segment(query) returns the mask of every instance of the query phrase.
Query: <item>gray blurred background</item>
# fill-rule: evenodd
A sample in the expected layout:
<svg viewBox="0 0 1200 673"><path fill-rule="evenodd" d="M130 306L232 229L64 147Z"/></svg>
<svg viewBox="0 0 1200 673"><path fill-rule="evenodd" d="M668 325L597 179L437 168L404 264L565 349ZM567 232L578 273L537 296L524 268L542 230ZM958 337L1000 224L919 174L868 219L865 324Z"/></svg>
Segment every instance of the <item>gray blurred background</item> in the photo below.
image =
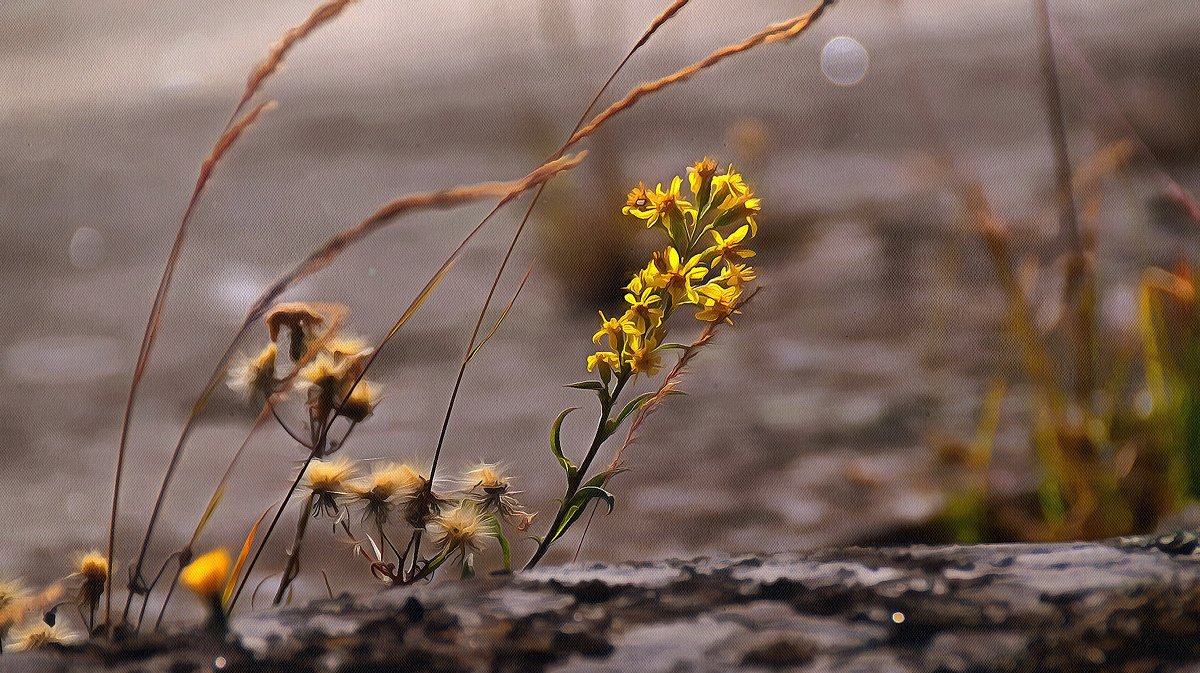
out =
<svg viewBox="0 0 1200 673"><path fill-rule="evenodd" d="M824 544L907 539L943 507L932 437L971 434L987 382L1005 364L1002 303L979 243L923 165L939 143L986 183L997 210L1046 246L1029 251L1053 259L1052 175L1030 1L842 0L812 30L790 44L764 47L642 102L589 141L590 161L549 190L501 293L507 296L529 263L534 276L508 322L469 372L447 446L446 464L453 472L480 460L505 460L530 506L551 514L561 475L547 449L548 424L562 407L593 403L586 394L559 386L584 377L596 308L613 309L619 286L655 243L619 210L632 183L665 181L705 154L740 166L765 200L758 270L765 290L738 323L700 356L684 385L691 395L669 401L628 457L632 471L614 481L617 512L594 523L580 558L598 560L795 549ZM148 308L186 197L246 78L271 43L314 4L304 1L173 3L6 0L0 7L0 393L0 572L38 580L60 576L64 551L103 546L120 413ZM636 1L462 0L431 3L363 1L298 47L264 94L280 100L219 168L196 214L135 420L117 558L131 556L181 423L250 301L302 254L396 195L460 183L519 177L560 144L589 98L660 6ZM1175 179L1200 190L1200 9L1188 2L1052 2L1058 27L1081 51L1105 85L1100 90L1072 62L1061 63L1073 151L1080 159L1120 133L1105 97L1112 96ZM345 450L354 457L428 461L465 339L522 207L516 203L499 217L376 365L386 399ZM289 293L287 297L346 303L354 330L375 342L455 244L490 205L405 218ZM1101 218L1105 320L1119 331L1130 323L1139 268L1194 253L1195 236L1156 192L1152 166L1141 157ZM605 101L805 8L805 2L695 0L639 54ZM157 558L179 548L254 413L222 389L188 450L154 550ZM239 545L246 529L284 490L303 452L276 429L260 434L202 546ZM336 588L364 582L368 573L320 526L300 592L319 593L315 568L328 569ZM857 85L837 86L821 69L822 47L835 36L854 37L869 56L869 70ZM1027 488L1030 478L1020 424L1013 422L998 463L1000 487ZM263 569L279 567L285 534L264 558ZM579 452L586 424L580 419L566 440ZM267 337L258 329L243 349L256 350ZM550 559L569 560L574 539Z"/></svg>

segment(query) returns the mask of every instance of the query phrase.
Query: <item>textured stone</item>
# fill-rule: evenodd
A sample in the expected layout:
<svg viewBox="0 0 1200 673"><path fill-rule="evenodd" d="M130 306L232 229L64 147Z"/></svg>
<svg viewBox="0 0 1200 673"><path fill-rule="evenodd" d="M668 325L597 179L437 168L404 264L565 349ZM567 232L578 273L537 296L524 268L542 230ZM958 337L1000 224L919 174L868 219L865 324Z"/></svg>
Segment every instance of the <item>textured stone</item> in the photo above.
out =
<svg viewBox="0 0 1200 673"><path fill-rule="evenodd" d="M219 656L226 671L405 671L588 672L860 671L1001 673L1012 671L1200 671L1200 557L1186 536L1163 538L1128 538L1103 543L835 549L769 558L712 558L644 564L547 568L531 573L394 589L364 598L344 596L296 608L244 614L233 622L234 634L224 640L203 632L185 631L117 643L94 643L37 655L4 655L5 670L85 671L107 664L117 671L212 671Z"/></svg>

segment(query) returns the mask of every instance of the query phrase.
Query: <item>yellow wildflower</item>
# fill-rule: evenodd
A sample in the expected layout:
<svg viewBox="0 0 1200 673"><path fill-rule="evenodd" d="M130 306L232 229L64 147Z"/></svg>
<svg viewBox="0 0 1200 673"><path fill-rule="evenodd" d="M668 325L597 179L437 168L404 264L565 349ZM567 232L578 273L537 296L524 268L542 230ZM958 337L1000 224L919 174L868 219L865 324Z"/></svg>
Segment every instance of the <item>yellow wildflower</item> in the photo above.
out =
<svg viewBox="0 0 1200 673"><path fill-rule="evenodd" d="M731 262L755 256L755 251L743 247L744 240L749 231L749 225L743 225L725 238L715 229L710 232L715 240L715 245L708 249L706 253L715 255L717 259L727 262Z"/></svg>
<svg viewBox="0 0 1200 673"><path fill-rule="evenodd" d="M657 254L652 264L658 273L651 281L655 287L666 289L670 294L675 305L683 303L696 303L699 299L692 285L693 281L702 280L707 274L708 270L700 264L702 254L697 254L684 262L675 247L671 246L663 253Z"/></svg>
<svg viewBox="0 0 1200 673"><path fill-rule="evenodd" d="M622 319L635 325L639 331L644 332L648 331L658 324L663 315L663 309L655 305L661 303L661 298L655 292L653 287L645 286L636 294L632 292L627 293L624 298L629 307Z"/></svg>
<svg viewBox="0 0 1200 673"><path fill-rule="evenodd" d="M180 580L183 585L201 598L213 600L220 596L225 586L231 567L231 559L229 553L223 548L218 548L195 559L181 571Z"/></svg>
<svg viewBox="0 0 1200 673"><path fill-rule="evenodd" d="M751 266L743 264L736 264L728 261L716 280L730 286L734 286L741 287L756 278L756 273Z"/></svg>
<svg viewBox="0 0 1200 673"><path fill-rule="evenodd" d="M747 191L746 195L730 202L727 198L727 203L722 205L723 214L714 222L714 227L720 227L733 222L743 217L749 225L752 237L757 235L757 216L761 210L761 199Z"/></svg>
<svg viewBox="0 0 1200 673"><path fill-rule="evenodd" d="M599 369L601 373L609 373L620 369L620 358L617 353L608 351L599 351L587 357L587 368L589 372Z"/></svg>
<svg viewBox="0 0 1200 673"><path fill-rule="evenodd" d="M702 198L702 192L706 186L711 189L712 180L717 170L717 165L715 161L706 156L688 168L688 175L689 185L693 194L697 195L699 203L697 205L702 208L706 202L706 198Z"/></svg>
<svg viewBox="0 0 1200 673"><path fill-rule="evenodd" d="M607 318L602 311L598 312L601 320L601 328L593 335L593 342L598 345L607 334L611 348L620 348L623 335L634 335L640 333L637 325L624 317Z"/></svg>
<svg viewBox="0 0 1200 673"><path fill-rule="evenodd" d="M734 170L731 163L725 174L714 177L712 182L713 198L721 210L726 210L735 203L749 194L749 188L744 181L742 175Z"/></svg>
<svg viewBox="0 0 1200 673"><path fill-rule="evenodd" d="M736 310L737 301L741 294L741 288L737 286L724 287L718 284L711 283L698 289L701 309L696 315L697 320L716 322L724 320L732 324L730 316L735 313L741 313Z"/></svg>
<svg viewBox="0 0 1200 673"><path fill-rule="evenodd" d="M656 349L656 343L652 340L632 339L628 348L628 360L631 370L635 373L642 373L652 377L662 368L662 356Z"/></svg>
<svg viewBox="0 0 1200 673"><path fill-rule="evenodd" d="M623 207L622 212L627 215L632 215L644 220L652 220L656 215L655 207L650 198L650 195L645 188L644 181L628 193L626 205Z"/></svg>

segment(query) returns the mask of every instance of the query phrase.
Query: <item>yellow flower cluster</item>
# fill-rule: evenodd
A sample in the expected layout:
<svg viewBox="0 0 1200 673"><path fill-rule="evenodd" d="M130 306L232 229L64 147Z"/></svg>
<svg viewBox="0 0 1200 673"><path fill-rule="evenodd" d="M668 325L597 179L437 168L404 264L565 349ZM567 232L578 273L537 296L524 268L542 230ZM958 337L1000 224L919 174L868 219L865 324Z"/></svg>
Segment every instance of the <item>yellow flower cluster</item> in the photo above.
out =
<svg viewBox="0 0 1200 673"><path fill-rule="evenodd" d="M719 175L716 162L706 157L687 169L690 198L681 193L683 177L675 176L666 190L660 182L652 191L640 184L630 192L622 212L645 221L648 228L660 228L667 234L668 247L654 253L647 266L638 272L626 287L624 314L611 318L600 312L600 327L593 337L594 343L608 347L589 356L586 365L606 382L613 375L656 374L661 367L669 317L681 306L695 306L695 317L702 322L730 321L749 283L756 278L754 269L744 262L755 254L746 244L756 235L760 200L731 165Z"/></svg>

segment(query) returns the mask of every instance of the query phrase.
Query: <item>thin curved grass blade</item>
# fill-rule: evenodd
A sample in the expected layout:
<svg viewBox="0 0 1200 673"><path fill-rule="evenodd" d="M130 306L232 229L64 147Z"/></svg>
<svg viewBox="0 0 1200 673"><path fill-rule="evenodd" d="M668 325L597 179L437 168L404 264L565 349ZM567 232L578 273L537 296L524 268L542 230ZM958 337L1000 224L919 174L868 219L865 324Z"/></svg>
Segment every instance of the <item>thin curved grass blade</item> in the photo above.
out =
<svg viewBox="0 0 1200 673"><path fill-rule="evenodd" d="M268 507L262 514L255 524L251 527L237 558L222 594L222 606L228 601L236 585L236 581L239 576L248 556L258 529L270 511Z"/></svg>

